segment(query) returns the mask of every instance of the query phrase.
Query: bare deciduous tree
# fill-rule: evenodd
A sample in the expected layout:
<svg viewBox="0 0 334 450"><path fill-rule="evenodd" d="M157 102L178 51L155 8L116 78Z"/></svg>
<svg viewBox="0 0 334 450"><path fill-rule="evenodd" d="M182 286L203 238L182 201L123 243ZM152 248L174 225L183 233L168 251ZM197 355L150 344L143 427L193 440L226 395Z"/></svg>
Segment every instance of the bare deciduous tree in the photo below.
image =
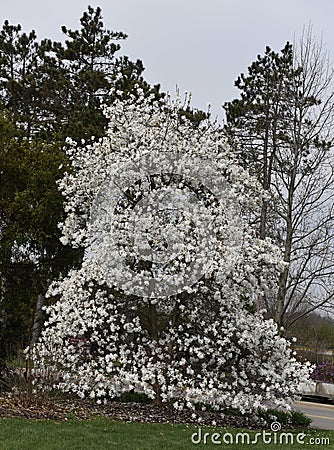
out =
<svg viewBox="0 0 334 450"><path fill-rule="evenodd" d="M224 105L227 115L226 131L232 144L239 149L241 159L257 176L263 187L270 195L269 199L265 198L258 216L260 238L272 237L283 249L286 266L281 274L276 298L261 298L260 307L265 306L279 324L287 327L311 311L332 308L334 292L334 211L333 207L334 189L333 130L334 110L334 74L325 45L315 39L310 26L304 33L299 43L293 46L288 43L279 55L267 47L265 57L260 57L250 66L248 77L242 75L235 84L243 91L240 99Z"/></svg>

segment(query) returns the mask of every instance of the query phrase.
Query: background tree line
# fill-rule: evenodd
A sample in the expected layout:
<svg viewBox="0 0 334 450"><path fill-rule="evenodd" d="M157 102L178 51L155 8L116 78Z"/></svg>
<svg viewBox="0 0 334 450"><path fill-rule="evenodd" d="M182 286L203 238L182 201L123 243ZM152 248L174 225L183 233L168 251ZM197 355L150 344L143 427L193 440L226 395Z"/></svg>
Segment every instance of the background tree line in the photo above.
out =
<svg viewBox="0 0 334 450"><path fill-rule="evenodd" d="M266 46L264 55L258 55L257 59L249 66L247 75L241 74L234 84L241 91L240 98L224 104L226 115L225 131L240 160L258 179L266 193L257 215L251 219L258 223L258 234L262 239L271 238L282 248L286 265L280 276L275 297L259 299L259 307L266 309L279 325L288 328L303 317L314 311L333 313L334 279L334 212L333 208L334 188L333 134L334 104L334 72L327 52L322 42L317 42L309 27L304 33L300 42L294 45L287 42L284 48L278 53Z"/></svg>
<svg viewBox="0 0 334 450"><path fill-rule="evenodd" d="M116 54L120 47L119 42L127 37L124 33L107 30L103 25L101 9L89 7L81 16L79 30L72 30L62 26L65 42L54 42L49 39L38 41L34 30L27 34L23 32L20 25L12 25L5 21L0 36L0 172L1 176L0 195L0 277L1 338L0 353L14 352L38 337L44 295L50 281L77 265L81 257L81 253L59 243L60 231L57 227L64 214L62 198L57 188L56 181L61 178L65 170L70 170L67 159L63 151L67 136L77 141L95 139L103 136L106 122L100 103L111 105L116 97L127 96L138 83L147 94L161 95L159 86L150 86L143 78L144 67L140 60L132 61L125 56L116 58ZM111 87L115 93L110 95Z"/></svg>
<svg viewBox="0 0 334 450"><path fill-rule="evenodd" d="M144 67L140 60L132 61L127 56L117 57L121 41L127 37L124 33L111 31L104 27L101 9L89 7L80 18L80 29L72 30L63 25L64 42L55 42L48 39L38 40L35 32L24 33L19 25L12 25L5 21L0 34L0 246L0 300L1 316L0 331L2 356L37 339L45 293L50 281L77 266L81 259L81 252L60 244L58 224L64 216L63 201L57 189L56 180L62 177L65 170L71 170L63 149L68 136L77 141L95 139L103 136L106 124L100 102L111 106L117 97L126 97L138 83L147 95L162 96L159 85L151 86L143 78ZM262 200L261 210L249 220L255 221L261 239L272 238L283 250L286 267L281 275L275 298L262 298L258 301L279 324L289 328L302 317L319 308L331 310L333 295L333 153L333 72L322 43L317 43L308 29L299 45L287 44L279 53L267 48L236 81L241 97L225 104L226 120L223 130L240 161L256 176L267 194ZM187 106L185 112L195 125L207 116Z"/></svg>

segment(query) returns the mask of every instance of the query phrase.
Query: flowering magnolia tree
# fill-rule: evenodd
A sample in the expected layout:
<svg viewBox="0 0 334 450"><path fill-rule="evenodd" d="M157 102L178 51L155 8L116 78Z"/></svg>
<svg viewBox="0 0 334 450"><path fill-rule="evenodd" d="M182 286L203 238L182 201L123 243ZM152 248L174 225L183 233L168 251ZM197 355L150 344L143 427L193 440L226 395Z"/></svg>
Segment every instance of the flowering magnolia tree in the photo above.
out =
<svg viewBox="0 0 334 450"><path fill-rule="evenodd" d="M82 267L51 286L48 294L56 299L47 309L48 318L40 340L33 350L34 363L55 367L61 374L59 388L102 401L132 389L144 392L158 404L168 402L179 408L210 403L212 407L232 406L244 411L256 408L268 401L284 406L308 376L309 368L298 363L293 357L288 342L279 336L276 325L256 311L255 303L258 296L274 289L281 263L280 254L270 242L256 239L248 220L260 195L258 185L235 161L220 132L207 121L195 125L183 115L181 101L155 101L138 90L137 94L105 111L110 123L105 138L91 145L70 143L68 152L74 169L58 183L66 199L67 218L62 225L63 243L85 248Z"/></svg>

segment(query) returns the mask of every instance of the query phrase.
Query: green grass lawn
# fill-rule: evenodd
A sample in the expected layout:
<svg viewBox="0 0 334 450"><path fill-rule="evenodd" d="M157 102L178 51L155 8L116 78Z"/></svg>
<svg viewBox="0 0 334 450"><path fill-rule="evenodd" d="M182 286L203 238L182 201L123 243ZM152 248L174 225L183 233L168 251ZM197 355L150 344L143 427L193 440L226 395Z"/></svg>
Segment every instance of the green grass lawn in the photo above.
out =
<svg viewBox="0 0 334 450"><path fill-rule="evenodd" d="M233 430L208 428L202 429L202 444L195 445L191 441L192 434L198 432L198 428L193 426L164 424L121 423L99 418L86 421L69 420L64 422L46 421L38 421L22 419L0 419L0 450L106 450L110 449L121 450L140 450L207 449L217 448L240 449L254 448L258 450L265 449L300 449L304 448L321 449L334 449L334 432L308 431L304 440L305 445L296 444L266 444L261 443L248 445L239 443L231 445L227 443L215 444L210 442L211 437L214 432L220 433L220 440L224 434L227 440L236 439L236 433L243 430ZM319 442L319 445L310 445L310 438L329 438L331 443L327 445ZM203 445L203 436L205 432L210 432L209 443ZM254 439L255 432L251 432L251 439Z"/></svg>

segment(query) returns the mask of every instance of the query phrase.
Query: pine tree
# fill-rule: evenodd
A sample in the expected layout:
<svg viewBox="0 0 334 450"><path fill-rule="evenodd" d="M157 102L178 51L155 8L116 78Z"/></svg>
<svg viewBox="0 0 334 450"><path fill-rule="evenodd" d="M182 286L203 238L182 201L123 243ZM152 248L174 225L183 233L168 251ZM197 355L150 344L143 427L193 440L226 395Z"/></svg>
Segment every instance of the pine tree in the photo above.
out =
<svg viewBox="0 0 334 450"><path fill-rule="evenodd" d="M263 56L259 56L249 67L247 75L242 74L234 83L241 92L240 98L224 104L227 120L225 131L241 162L256 176L267 194L263 199L261 209L255 218L258 223L259 237L263 239L270 237L284 249L285 268L281 273L276 298L260 299L260 307L266 306L278 323L288 325L309 312L320 307L330 306L334 291L331 279L334 267L332 255L333 241L331 237L334 224L332 201L334 197L333 186L332 122L334 117L333 70L329 66L322 45L315 42L309 31L298 48L288 43L278 54L267 47Z"/></svg>
<svg viewBox="0 0 334 450"><path fill-rule="evenodd" d="M293 49L291 44L287 43L280 54L272 50L267 46L263 56L258 55L257 60L251 64L248 70L248 75L241 74L234 84L241 92L241 98L225 103L226 121L225 131L231 144L235 149L243 165L249 169L252 174L256 175L264 189L268 191L271 187L273 172L279 148L284 147L289 138L286 132L289 128L290 119L289 115L294 78L298 76L300 69L295 70L293 64ZM273 212L268 210L270 206L268 199L263 199L260 217L259 236L263 239L274 232ZM267 229L271 225L270 233Z"/></svg>
<svg viewBox="0 0 334 450"><path fill-rule="evenodd" d="M17 137L14 125L8 117L0 116L0 171L1 175L0 196L0 273L1 285L0 304L2 319L1 325L3 341L1 347L3 351L21 346L28 341L33 323L33 314L37 297L44 294L51 279L67 272L80 258L81 253L59 243L58 238L60 234L58 223L64 213L62 197L58 191L55 180L61 177L67 167L67 158L58 145L48 144Z"/></svg>

